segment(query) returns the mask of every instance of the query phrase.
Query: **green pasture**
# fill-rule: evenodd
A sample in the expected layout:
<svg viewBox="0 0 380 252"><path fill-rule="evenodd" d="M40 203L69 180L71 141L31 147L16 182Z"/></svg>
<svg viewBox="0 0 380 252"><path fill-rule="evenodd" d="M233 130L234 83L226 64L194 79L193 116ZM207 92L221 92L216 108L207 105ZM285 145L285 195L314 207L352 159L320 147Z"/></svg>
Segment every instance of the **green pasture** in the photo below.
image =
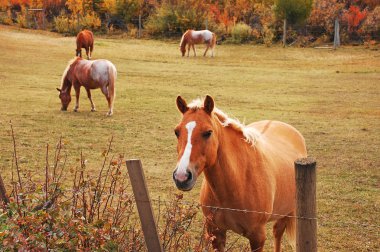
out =
<svg viewBox="0 0 380 252"><path fill-rule="evenodd" d="M10 120L14 129L18 156L23 175L38 180L44 176L46 144L52 149L62 135L65 144L64 149L68 156L68 169L77 165L81 150L87 162L87 168L95 176L102 163L102 153L107 147L109 139L114 136L112 151L113 155L124 154L125 159L138 158L142 160L152 198L170 199L176 191L171 175L176 162L176 139L173 130L180 117L174 102L179 94L189 101L208 94L214 97L216 106L231 116L247 123L264 119L280 120L291 124L301 131L306 139L309 154L317 159L317 173L318 243L320 251L380 251L380 50L357 47L343 47L336 51L307 48L284 48L277 46L269 48L259 45L218 45L215 58L201 57L204 47L198 46L198 57L182 58L178 47L179 41L138 40L126 38L96 38L93 55L94 59L103 58L112 61L118 70L114 115L106 118L107 104L99 89L92 92L98 112L92 112L84 89L81 94L79 113L72 112L74 100L70 105L68 112L60 112L60 102L56 88L60 86L61 75L68 62L75 54L75 37L63 37L52 33L21 30L0 25L0 171L10 189L13 146L10 130ZM200 180L195 189L184 195L186 201L198 201ZM271 249L271 234L269 226L266 252Z"/></svg>

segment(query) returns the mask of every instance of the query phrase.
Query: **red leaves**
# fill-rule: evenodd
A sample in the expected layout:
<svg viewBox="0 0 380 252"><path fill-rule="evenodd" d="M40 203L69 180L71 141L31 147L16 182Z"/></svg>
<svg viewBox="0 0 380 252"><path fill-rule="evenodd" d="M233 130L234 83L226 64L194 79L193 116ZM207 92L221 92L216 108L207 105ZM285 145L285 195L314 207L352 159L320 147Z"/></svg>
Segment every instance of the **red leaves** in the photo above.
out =
<svg viewBox="0 0 380 252"><path fill-rule="evenodd" d="M363 20L367 17L367 12L365 9L361 11L359 7L354 5L351 5L347 12L345 13L344 18L347 22L349 31L352 32L356 31L361 24Z"/></svg>

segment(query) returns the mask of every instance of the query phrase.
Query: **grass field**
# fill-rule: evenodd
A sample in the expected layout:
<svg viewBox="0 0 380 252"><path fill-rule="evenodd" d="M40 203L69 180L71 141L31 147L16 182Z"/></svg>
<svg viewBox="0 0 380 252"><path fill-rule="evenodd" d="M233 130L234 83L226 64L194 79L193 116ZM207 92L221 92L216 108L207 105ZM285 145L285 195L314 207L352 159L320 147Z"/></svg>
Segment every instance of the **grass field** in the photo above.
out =
<svg viewBox="0 0 380 252"><path fill-rule="evenodd" d="M214 97L217 107L246 123L263 119L273 119L290 123L302 132L307 142L309 154L317 159L318 181L317 187L318 229L319 251L380 251L380 50L371 50L360 47L343 47L336 51L307 48L287 48L246 45L225 45L217 46L215 58L195 57L181 58L177 41L169 42L112 38L96 38L93 57L109 59L116 65L118 72L114 113L113 117L106 117L107 108L105 99L99 90L92 93L98 112L90 113L90 103L82 89L79 113L72 112L74 104L70 105L68 112L60 112L60 102L56 88L60 86L61 75L67 63L75 54L75 37L63 37L50 33L29 31L0 26L0 167L2 176L9 182L13 148L9 121L13 123L21 169L26 174L31 170L34 180L43 175L44 159L46 144L54 145L62 135L69 155L69 166L75 166L81 150L88 161L88 169L98 171L102 159L101 155L111 136L114 136L113 153L123 153L127 159L138 158L142 160L152 198L169 198L176 190L171 178L176 161L176 139L172 130L181 117L175 106L175 99L180 93L187 101L208 94ZM194 190L185 194L185 200L194 201L198 199L200 181ZM266 251L271 248L270 233ZM203 51L198 47L198 56Z"/></svg>

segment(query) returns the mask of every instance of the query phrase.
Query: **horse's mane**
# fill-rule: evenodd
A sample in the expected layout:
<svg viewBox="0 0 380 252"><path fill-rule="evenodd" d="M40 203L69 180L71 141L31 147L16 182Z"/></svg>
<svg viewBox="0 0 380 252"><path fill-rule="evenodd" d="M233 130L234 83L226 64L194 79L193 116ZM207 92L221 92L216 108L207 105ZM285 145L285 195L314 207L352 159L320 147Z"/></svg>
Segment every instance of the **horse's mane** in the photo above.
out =
<svg viewBox="0 0 380 252"><path fill-rule="evenodd" d="M187 30L183 35L180 42L180 46L181 48L185 46L186 46L186 42L185 37L188 33L189 32L192 30Z"/></svg>
<svg viewBox="0 0 380 252"><path fill-rule="evenodd" d="M78 58L79 57L75 57L69 61L68 62L68 63L63 73L61 80L61 89L62 89L64 84L64 80L67 74L69 69L70 69L70 67Z"/></svg>
<svg viewBox="0 0 380 252"><path fill-rule="evenodd" d="M215 107L213 111L213 113L216 117L223 127L230 127L235 130L239 132L244 136L244 140L248 143L249 143L253 146L255 146L258 141L260 137L260 132L253 128L249 127L248 127L243 123L236 119L231 118L225 113L219 109ZM196 110L203 108L203 100L199 99L195 99L188 105L189 109Z"/></svg>

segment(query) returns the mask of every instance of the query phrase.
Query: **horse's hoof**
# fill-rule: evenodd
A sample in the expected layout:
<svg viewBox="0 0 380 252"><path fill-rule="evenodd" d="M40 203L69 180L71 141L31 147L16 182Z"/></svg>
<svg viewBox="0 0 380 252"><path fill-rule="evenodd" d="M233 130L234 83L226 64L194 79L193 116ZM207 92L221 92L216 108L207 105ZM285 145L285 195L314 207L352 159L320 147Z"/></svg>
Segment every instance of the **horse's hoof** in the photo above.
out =
<svg viewBox="0 0 380 252"><path fill-rule="evenodd" d="M78 112L78 110L76 109L72 110L75 112Z"/></svg>
<svg viewBox="0 0 380 252"><path fill-rule="evenodd" d="M94 108L90 110L92 111L90 112L96 112L96 109Z"/></svg>
<svg viewBox="0 0 380 252"><path fill-rule="evenodd" d="M105 115L108 116L112 116L113 112L109 112Z"/></svg>

